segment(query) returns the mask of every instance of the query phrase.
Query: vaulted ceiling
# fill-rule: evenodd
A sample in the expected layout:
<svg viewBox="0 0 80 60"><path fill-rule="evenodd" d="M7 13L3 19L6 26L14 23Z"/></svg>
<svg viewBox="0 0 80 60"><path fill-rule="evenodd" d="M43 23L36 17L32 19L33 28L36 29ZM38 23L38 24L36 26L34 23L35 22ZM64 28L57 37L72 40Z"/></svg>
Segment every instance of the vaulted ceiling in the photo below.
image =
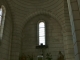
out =
<svg viewBox="0 0 80 60"><path fill-rule="evenodd" d="M39 11L42 12L42 11L49 12L55 16L57 17L57 20L58 18L61 25L63 20L64 20L63 15L64 17L64 0L7 0L7 2L10 7L12 14L13 19L15 24L19 24L19 26L22 22L23 24L27 19L27 16L31 16L29 15L34 14ZM17 22L19 23L16 23ZM23 22L23 21L24 21L24 22Z"/></svg>
<svg viewBox="0 0 80 60"><path fill-rule="evenodd" d="M18 17L19 15L21 17L29 15L29 13L35 12L35 11L38 11L38 10L46 10L46 11L51 11L53 13L56 14L57 10L56 10L56 7L58 7L60 3L62 5L61 3L63 3L63 0L7 0L9 5L10 5L10 7L13 14L13 16ZM58 8L57 9L58 9ZM56 11L56 12L55 12Z"/></svg>

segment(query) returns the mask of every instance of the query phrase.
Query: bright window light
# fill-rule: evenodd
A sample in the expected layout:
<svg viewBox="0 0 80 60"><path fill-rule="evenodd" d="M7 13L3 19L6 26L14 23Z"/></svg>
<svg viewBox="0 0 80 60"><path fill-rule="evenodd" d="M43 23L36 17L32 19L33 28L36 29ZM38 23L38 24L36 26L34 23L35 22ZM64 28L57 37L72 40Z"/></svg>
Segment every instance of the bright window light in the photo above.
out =
<svg viewBox="0 0 80 60"><path fill-rule="evenodd" d="M40 22L39 25L39 45L43 44L44 46L45 44L45 23L44 22Z"/></svg>
<svg viewBox="0 0 80 60"><path fill-rule="evenodd" d="M1 21L2 13L2 9L0 9L0 27L1 25Z"/></svg>
<svg viewBox="0 0 80 60"><path fill-rule="evenodd" d="M5 16L6 10L4 6L2 5L0 9L0 40L2 40L3 32L4 26Z"/></svg>

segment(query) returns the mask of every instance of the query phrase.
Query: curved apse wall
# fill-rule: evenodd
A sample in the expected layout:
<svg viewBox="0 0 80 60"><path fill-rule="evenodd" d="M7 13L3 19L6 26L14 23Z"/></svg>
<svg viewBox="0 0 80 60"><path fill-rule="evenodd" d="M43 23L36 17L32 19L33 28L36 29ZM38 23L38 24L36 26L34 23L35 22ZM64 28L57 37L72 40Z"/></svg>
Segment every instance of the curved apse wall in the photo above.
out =
<svg viewBox="0 0 80 60"><path fill-rule="evenodd" d="M22 0L24 1L20 0L14 0L10 1L12 0L7 0L9 4L13 15L14 23L14 29L13 34L14 32L13 37L12 44L11 59L11 60L15 60L13 59L17 60L19 58L19 54L21 45L21 36L24 25L24 23L28 21L27 17L28 19L28 16L32 15L32 13L34 13L33 16L36 15L34 14L38 12L36 11L42 11L49 12L55 15L58 19L59 23L63 26L64 18L64 0L39 0L41 1L37 0L39 1L33 0L35 1L31 0Z"/></svg>
<svg viewBox="0 0 80 60"><path fill-rule="evenodd" d="M23 52L26 56L31 55L29 56L33 55L35 60L36 58L37 60L37 56L40 54L40 50L38 49L36 49L37 43L37 39L38 41L37 36L37 24L40 20L44 20L46 25L46 39L48 47L48 48L44 50L44 58L46 58L46 54L50 52L51 53L54 60L56 60L57 59L59 50L63 52L64 53L63 38L62 33L62 29L58 22L54 19L55 18L49 19L52 18L46 15L41 15L43 14L39 15L38 15L30 19L26 24L23 30L22 35L22 54Z"/></svg>

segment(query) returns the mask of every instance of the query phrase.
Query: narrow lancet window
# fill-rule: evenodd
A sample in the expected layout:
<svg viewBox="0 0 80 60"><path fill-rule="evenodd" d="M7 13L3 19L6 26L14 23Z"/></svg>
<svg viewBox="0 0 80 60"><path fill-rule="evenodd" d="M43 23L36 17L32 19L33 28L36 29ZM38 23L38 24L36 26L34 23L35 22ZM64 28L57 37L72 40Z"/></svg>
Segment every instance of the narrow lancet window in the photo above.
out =
<svg viewBox="0 0 80 60"><path fill-rule="evenodd" d="M39 25L39 45L43 44L44 46L45 44L45 23L44 22L40 22Z"/></svg>
<svg viewBox="0 0 80 60"><path fill-rule="evenodd" d="M2 40L3 32L5 19L5 15L6 11L4 6L2 5L0 9L0 40Z"/></svg>
<svg viewBox="0 0 80 60"><path fill-rule="evenodd" d="M0 8L0 25L1 27L1 23L2 13L2 8Z"/></svg>

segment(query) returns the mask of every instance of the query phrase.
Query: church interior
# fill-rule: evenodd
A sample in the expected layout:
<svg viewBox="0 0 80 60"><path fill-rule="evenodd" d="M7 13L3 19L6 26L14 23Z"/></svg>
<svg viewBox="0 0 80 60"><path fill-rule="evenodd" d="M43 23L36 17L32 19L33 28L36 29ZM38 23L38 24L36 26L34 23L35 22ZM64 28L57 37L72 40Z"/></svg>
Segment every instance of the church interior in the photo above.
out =
<svg viewBox="0 0 80 60"><path fill-rule="evenodd" d="M80 60L80 0L19 0L21 1L15 0L0 0L0 60Z"/></svg>

